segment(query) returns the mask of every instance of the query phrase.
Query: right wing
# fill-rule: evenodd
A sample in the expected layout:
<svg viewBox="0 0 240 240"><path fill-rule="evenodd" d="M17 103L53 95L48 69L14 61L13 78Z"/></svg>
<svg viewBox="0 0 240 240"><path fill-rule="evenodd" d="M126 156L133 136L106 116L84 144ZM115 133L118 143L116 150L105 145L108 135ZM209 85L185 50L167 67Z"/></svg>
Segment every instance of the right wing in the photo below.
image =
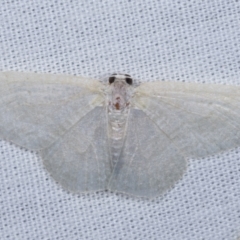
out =
<svg viewBox="0 0 240 240"><path fill-rule="evenodd" d="M136 89L136 93L134 101L135 107L145 112L148 116L166 135L182 154L186 158L194 158L203 157L214 154L240 146L240 87L236 86L209 84L186 83L178 82L147 82L142 84Z"/></svg>
<svg viewBox="0 0 240 240"><path fill-rule="evenodd" d="M114 191L127 193L131 195L152 198L150 197L155 197L161 194L173 186L174 183L181 178L186 169L186 160L176 148L172 141L171 141L143 111L135 109L130 110L124 145L122 151L116 164L109 182L108 189Z"/></svg>
<svg viewBox="0 0 240 240"><path fill-rule="evenodd" d="M42 156L45 168L50 172L51 176L67 190L74 192L86 192L107 189L107 183L108 183L111 171L109 153L107 131L107 121L106 112L104 107L97 107L88 113L67 132L49 147L40 151L41 156Z"/></svg>
<svg viewBox="0 0 240 240"><path fill-rule="evenodd" d="M64 75L44 74L13 72L0 72L0 137L19 145L34 150L39 150L49 146L81 119L85 115L97 106L101 106L104 101L102 93L102 85L100 82L87 78Z"/></svg>
<svg viewBox="0 0 240 240"><path fill-rule="evenodd" d="M186 158L195 157L203 157L236 147L240 145L240 87L209 84L183 83L174 82L147 82L142 84L135 89L135 95L133 99L133 107L136 109L131 109L125 141L122 152L114 169L109 185L110 190L126 192L135 195L147 197L153 197L162 193L171 187L175 182L181 178L186 168Z"/></svg>

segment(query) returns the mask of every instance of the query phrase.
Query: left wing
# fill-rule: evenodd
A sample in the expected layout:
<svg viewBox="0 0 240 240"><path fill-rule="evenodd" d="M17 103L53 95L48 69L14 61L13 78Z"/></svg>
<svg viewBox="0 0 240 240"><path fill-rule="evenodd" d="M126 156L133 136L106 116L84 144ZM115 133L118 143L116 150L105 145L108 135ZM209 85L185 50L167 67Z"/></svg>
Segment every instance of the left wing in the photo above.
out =
<svg viewBox="0 0 240 240"><path fill-rule="evenodd" d="M50 146L40 151L41 157L42 155L44 165L54 179L62 185L66 190L74 192L86 192L90 191L103 190L107 188L107 184L111 173L111 165L108 150L107 121L106 112L104 107L96 107L87 114L59 139Z"/></svg>
<svg viewBox="0 0 240 240"><path fill-rule="evenodd" d="M101 106L104 101L104 97L102 94L102 84L95 80L82 77L77 77L65 75L45 74L14 72L0 72L0 137L26 148L34 150L39 150L45 148L51 144L67 131L86 114L97 106Z"/></svg>

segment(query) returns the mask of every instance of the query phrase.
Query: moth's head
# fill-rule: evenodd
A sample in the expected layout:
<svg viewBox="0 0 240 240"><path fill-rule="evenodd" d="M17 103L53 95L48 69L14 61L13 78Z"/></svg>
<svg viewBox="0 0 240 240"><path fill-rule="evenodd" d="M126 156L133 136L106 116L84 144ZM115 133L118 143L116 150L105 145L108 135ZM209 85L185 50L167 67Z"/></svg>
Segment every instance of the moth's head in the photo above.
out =
<svg viewBox="0 0 240 240"><path fill-rule="evenodd" d="M113 73L109 78L108 82L110 83L108 84L119 84L117 83L131 85L133 84L133 80L131 76L127 74L121 74Z"/></svg>

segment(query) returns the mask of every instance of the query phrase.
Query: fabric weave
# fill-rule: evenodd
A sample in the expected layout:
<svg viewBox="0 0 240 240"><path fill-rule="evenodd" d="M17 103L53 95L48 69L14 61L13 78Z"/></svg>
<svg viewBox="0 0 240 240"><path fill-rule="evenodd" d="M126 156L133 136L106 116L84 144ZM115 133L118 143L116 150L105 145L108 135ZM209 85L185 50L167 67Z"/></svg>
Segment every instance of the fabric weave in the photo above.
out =
<svg viewBox="0 0 240 240"><path fill-rule="evenodd" d="M12 1L2 0L0 4L0 71L10 70L38 72L63 73L99 78L114 72L123 72L143 81L165 80L240 85L239 39L240 33L240 4L238 0L218 0L208 1L186 0L178 1L168 0L104 0L96 1L16 0ZM77 195L69 193L56 184L45 170L39 155L35 152L29 151L1 139L0 144L0 223L1 240L13 239L24 240L30 239L55 240L116 239L197 240L201 239L212 240L237 240L240 236L240 148L202 159L190 159L187 172L181 181L170 191L163 196L152 200L147 200L109 192L101 192Z"/></svg>

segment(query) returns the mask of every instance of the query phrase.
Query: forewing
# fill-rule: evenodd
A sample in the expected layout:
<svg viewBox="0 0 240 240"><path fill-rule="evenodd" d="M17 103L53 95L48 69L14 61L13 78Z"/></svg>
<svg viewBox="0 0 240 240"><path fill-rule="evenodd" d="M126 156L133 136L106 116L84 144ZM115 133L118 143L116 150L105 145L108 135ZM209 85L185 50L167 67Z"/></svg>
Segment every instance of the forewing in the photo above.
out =
<svg viewBox="0 0 240 240"><path fill-rule="evenodd" d="M144 111L175 146L185 157L202 157L220 152L240 145L240 87L234 86L214 85L190 83L160 82L155 82L151 83L144 83L137 88L134 101L135 107Z"/></svg>
<svg viewBox="0 0 240 240"><path fill-rule="evenodd" d="M0 137L13 142L21 146L31 149L38 150L46 147L55 141L93 108L102 104L103 100L101 87L101 83L91 79L80 77L76 77L64 75L25 73L15 72L2 72L0 75Z"/></svg>
<svg viewBox="0 0 240 240"><path fill-rule="evenodd" d="M173 186L174 183L181 178L186 168L186 162L183 156L179 152L173 143L159 127L141 110L131 109L128 120L124 145L118 161L113 171L108 187L110 190L124 192L133 195L145 197L153 197L157 196Z"/></svg>
<svg viewBox="0 0 240 240"><path fill-rule="evenodd" d="M44 161L45 166L55 180L61 184L66 189L73 192L83 192L106 189L110 174L110 163L108 151L109 150L108 146L106 113L103 107L97 107L88 113L57 141L49 147L41 151L40 153Z"/></svg>

